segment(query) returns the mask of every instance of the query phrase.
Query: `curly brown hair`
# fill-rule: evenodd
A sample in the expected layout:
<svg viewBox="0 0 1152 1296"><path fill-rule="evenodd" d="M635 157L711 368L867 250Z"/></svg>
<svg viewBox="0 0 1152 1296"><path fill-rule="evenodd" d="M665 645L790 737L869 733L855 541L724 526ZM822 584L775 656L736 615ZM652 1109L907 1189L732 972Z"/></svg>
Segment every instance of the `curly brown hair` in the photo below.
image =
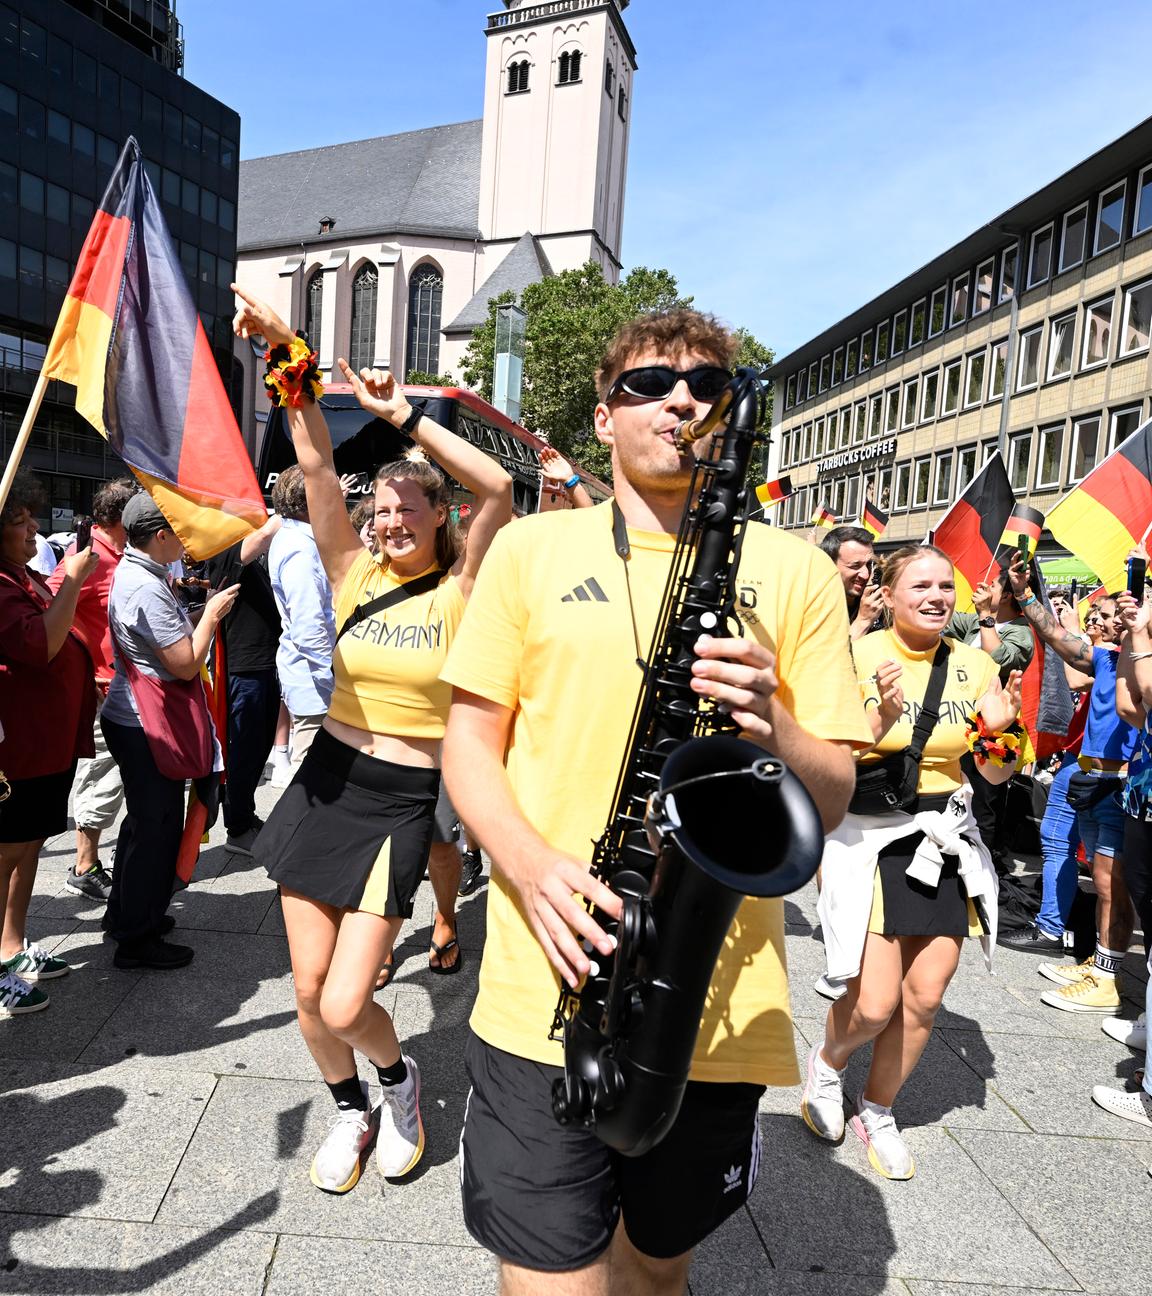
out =
<svg viewBox="0 0 1152 1296"><path fill-rule="evenodd" d="M280 473L272 487L271 496L273 508L282 517L295 520L305 520L307 516L307 500L303 470L295 463Z"/></svg>
<svg viewBox="0 0 1152 1296"><path fill-rule="evenodd" d="M136 482L129 478L119 478L106 483L93 495L92 516L95 522L103 527L115 525L120 522L124 509L131 498L139 489Z"/></svg>
<svg viewBox="0 0 1152 1296"><path fill-rule="evenodd" d="M25 509L34 515L44 507L47 498L45 489L41 481L25 468L19 468L14 475L9 492L0 515L0 523L7 525L16 523Z"/></svg>
<svg viewBox="0 0 1152 1296"><path fill-rule="evenodd" d="M444 476L435 466L423 459L402 459L381 465L376 472L373 483L374 487L384 481L406 479L418 483L431 507L444 506L446 520L436 529L435 560L438 567L447 570L453 566L463 550L463 544L458 530L452 521L450 507L450 493ZM387 564L386 556L382 561Z"/></svg>
<svg viewBox="0 0 1152 1296"><path fill-rule="evenodd" d="M739 348L738 339L715 316L685 308L642 315L623 325L610 343L602 359L596 377L598 396L603 401L612 382L628 368L635 358L647 352L655 352L675 361L691 353L724 368L730 368Z"/></svg>

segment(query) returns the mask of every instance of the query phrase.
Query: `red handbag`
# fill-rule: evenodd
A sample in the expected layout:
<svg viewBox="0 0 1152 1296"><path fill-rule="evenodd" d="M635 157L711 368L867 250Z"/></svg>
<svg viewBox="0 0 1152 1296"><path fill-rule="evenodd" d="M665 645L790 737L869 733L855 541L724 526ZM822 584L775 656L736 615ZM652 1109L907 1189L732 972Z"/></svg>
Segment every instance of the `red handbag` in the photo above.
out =
<svg viewBox="0 0 1152 1296"><path fill-rule="evenodd" d="M181 780L202 778L212 772L214 761L214 731L200 674L189 680L165 680L140 672L121 647L113 630L112 635L119 659L123 665L144 733L159 773L168 779Z"/></svg>

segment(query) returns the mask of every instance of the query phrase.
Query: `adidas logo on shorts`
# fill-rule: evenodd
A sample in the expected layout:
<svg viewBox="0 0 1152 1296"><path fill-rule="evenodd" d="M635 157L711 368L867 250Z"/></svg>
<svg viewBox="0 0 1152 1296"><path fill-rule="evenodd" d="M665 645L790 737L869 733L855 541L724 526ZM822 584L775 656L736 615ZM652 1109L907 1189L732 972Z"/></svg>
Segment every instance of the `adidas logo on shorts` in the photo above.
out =
<svg viewBox="0 0 1152 1296"><path fill-rule="evenodd" d="M734 1165L729 1170L724 1172L724 1179L725 1183L724 1192L726 1194L740 1188L742 1184L742 1167Z"/></svg>

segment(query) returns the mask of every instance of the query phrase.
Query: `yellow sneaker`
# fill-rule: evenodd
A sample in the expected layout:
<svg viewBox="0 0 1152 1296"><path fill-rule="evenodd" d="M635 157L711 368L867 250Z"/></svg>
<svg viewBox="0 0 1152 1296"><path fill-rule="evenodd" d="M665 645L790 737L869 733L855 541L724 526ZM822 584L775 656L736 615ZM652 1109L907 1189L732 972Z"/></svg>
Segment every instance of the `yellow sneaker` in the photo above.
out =
<svg viewBox="0 0 1152 1296"><path fill-rule="evenodd" d="M1074 964L1062 963L1040 963L1037 969L1039 974L1050 980L1062 985L1073 984L1092 971L1094 963L1094 954L1090 954L1086 959L1079 963Z"/></svg>
<svg viewBox="0 0 1152 1296"><path fill-rule="evenodd" d="M1117 978L1098 978L1090 972L1084 974L1080 980L1057 989L1044 992L1041 997L1041 1002L1062 1010L1074 1012L1094 1012L1115 1013L1120 1005Z"/></svg>

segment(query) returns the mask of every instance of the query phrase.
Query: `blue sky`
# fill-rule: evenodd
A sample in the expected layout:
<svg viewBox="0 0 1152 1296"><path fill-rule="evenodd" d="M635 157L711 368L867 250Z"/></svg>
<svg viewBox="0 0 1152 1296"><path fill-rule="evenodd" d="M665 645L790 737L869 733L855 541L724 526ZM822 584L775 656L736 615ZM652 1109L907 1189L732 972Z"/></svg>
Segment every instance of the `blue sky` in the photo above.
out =
<svg viewBox="0 0 1152 1296"><path fill-rule="evenodd" d="M1152 31L1152 4L1120 0L1104 7L1054 0L1041 5L942 0L782 3L778 0L634 0L624 15L638 51L622 260L671 270L698 305L750 330L782 356L1152 113L1144 72ZM481 0L279 0L273 5L231 0L180 0L189 78L242 114L242 158L478 117L482 108L485 13L501 6Z"/></svg>

